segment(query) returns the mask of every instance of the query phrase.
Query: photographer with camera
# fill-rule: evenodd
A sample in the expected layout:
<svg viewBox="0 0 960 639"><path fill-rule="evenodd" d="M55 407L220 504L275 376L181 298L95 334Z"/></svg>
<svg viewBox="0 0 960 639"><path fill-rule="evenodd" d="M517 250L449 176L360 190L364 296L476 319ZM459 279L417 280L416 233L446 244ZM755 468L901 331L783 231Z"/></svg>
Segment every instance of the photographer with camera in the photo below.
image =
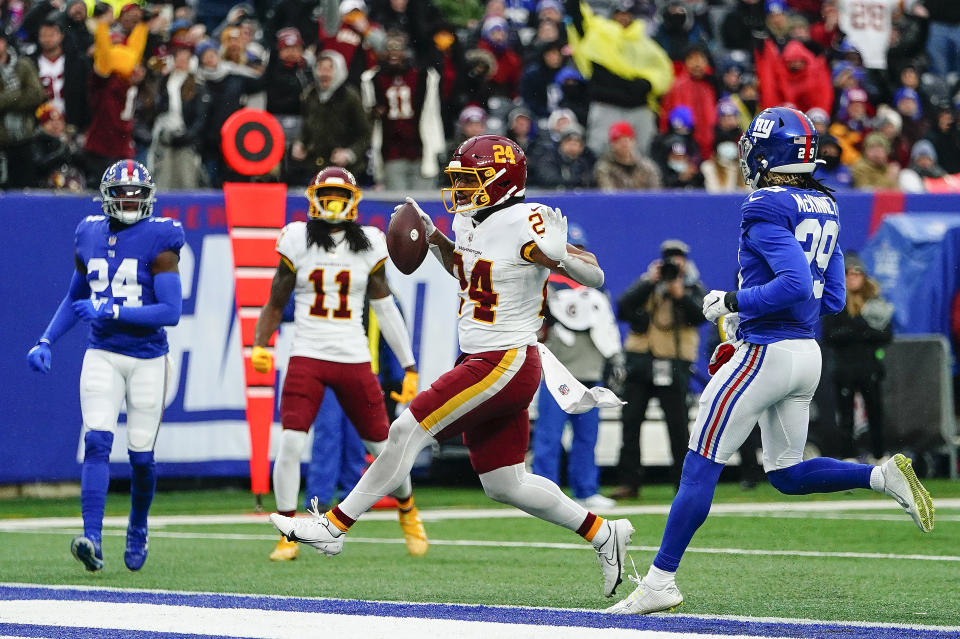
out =
<svg viewBox="0 0 960 639"><path fill-rule="evenodd" d="M689 436L687 395L692 363L696 360L699 348L698 325L705 321L701 309L705 291L694 263L688 259L689 247L681 240L671 239L661 243L661 257L650 264L646 273L625 291L618 301L618 319L630 323L630 331L624 345L627 373L623 399L627 401L622 414L622 441L618 466L620 484L611 495L614 499L636 498L642 479L640 432L650 397L657 397L665 416L673 459L671 477L675 487L679 484L682 463L687 451Z"/></svg>

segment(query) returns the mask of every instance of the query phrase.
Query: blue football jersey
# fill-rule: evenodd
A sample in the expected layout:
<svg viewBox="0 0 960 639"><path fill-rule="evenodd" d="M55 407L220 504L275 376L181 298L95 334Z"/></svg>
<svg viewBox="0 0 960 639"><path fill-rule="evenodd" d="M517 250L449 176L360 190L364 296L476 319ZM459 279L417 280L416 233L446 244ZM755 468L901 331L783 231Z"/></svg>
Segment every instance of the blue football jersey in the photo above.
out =
<svg viewBox="0 0 960 639"><path fill-rule="evenodd" d="M776 186L756 190L741 203L742 218L739 244L740 290L737 296L740 320L739 337L751 343L766 344L785 339L815 338L820 315L838 313L845 305L845 280L842 254L838 245L840 227L837 204L833 199L816 190Z"/></svg>
<svg viewBox="0 0 960 639"><path fill-rule="evenodd" d="M151 217L116 231L110 228L110 218L104 215L90 215L80 222L76 230L75 245L76 255L85 266L92 299L118 304L122 306L137 307L156 303L151 265L160 252L171 250L178 254L185 241L183 229L180 223L169 218ZM88 346L138 358L156 358L168 352L166 333L162 327L144 327L108 319L92 321Z"/></svg>

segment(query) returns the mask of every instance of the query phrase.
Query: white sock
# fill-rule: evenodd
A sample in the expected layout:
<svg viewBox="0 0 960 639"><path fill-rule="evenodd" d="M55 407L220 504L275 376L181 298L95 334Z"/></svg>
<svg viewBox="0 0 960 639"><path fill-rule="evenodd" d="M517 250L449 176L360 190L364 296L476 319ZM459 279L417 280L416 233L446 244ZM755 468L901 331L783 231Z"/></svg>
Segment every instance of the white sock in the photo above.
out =
<svg viewBox="0 0 960 639"><path fill-rule="evenodd" d="M405 480L401 483L399 487L394 490L389 494L399 500L403 501L409 498L412 494L412 480L408 474ZM379 442L375 442L367 440L362 440L368 452L375 458L379 456L386 446L386 440Z"/></svg>
<svg viewBox="0 0 960 639"><path fill-rule="evenodd" d="M544 477L526 472L524 464L520 463L515 465L503 467L479 475L485 493L493 500L511 505L548 522L576 531L582 525L589 512L563 493L557 485Z"/></svg>
<svg viewBox="0 0 960 639"><path fill-rule="evenodd" d="M297 509L297 505L301 480L300 463L303 450L307 440L308 432L287 429L283 429L281 434L273 469L273 487L278 511L292 511Z"/></svg>
<svg viewBox="0 0 960 639"><path fill-rule="evenodd" d="M338 506L344 514L355 520L368 510L385 495L391 492L399 492L405 485L409 485L409 473L419 452L434 440L432 436L420 426L409 410L405 410L391 425L388 438L381 452L363 475L357 485Z"/></svg>
<svg viewBox="0 0 960 639"><path fill-rule="evenodd" d="M871 472L870 479L870 488L877 492L883 493L885 489L885 479L882 472L881 466L874 466Z"/></svg>
<svg viewBox="0 0 960 639"><path fill-rule="evenodd" d="M648 574L643 578L643 582L652 589L658 590L662 590L675 583L675 573L662 570L651 564Z"/></svg>

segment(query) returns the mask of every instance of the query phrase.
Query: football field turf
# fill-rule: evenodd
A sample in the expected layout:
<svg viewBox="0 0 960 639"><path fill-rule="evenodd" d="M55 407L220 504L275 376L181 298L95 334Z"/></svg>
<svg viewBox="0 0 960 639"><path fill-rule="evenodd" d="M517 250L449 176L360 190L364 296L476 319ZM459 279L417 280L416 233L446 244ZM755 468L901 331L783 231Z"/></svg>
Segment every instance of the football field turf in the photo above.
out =
<svg viewBox="0 0 960 639"><path fill-rule="evenodd" d="M0 583L0 601L11 598L17 583L212 593L254 594L375 601L426 602L600 610L627 595L634 585L625 579L613 600L601 597L601 576L592 548L574 534L488 501L479 489L421 487L416 494L432 545L425 558L407 556L394 511L374 511L353 526L340 557L327 558L304 546L297 562L274 563L266 559L278 536L264 516L251 515L252 496L240 491L158 493L151 514L150 556L138 574L127 571L122 560L128 496L110 493L104 539L105 570L88 574L69 552L69 540L79 532L79 499L0 501ZM935 531L923 535L893 501L865 491L787 499L766 485L748 493L731 484L720 485L711 516L694 539L678 575L678 584L686 599L682 614L944 626L944 637L960 627L960 483L939 480L926 482L938 505ZM652 485L639 500L624 502L612 517L628 516L636 529L629 552L642 576L652 559L661 536L672 491ZM3 627L11 619L0 606L0 635L23 636Z"/></svg>

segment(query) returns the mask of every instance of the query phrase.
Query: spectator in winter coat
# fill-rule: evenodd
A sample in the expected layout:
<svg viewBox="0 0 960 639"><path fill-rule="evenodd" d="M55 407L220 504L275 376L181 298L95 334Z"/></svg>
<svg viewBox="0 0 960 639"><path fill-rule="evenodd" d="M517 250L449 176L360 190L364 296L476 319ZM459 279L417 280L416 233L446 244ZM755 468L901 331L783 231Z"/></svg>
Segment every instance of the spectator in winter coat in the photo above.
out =
<svg viewBox="0 0 960 639"><path fill-rule="evenodd" d="M691 47L697 46L706 49L708 42L705 35L696 23L690 4L682 0L670 0L662 9L660 26L654 37L658 43L675 63L682 61Z"/></svg>
<svg viewBox="0 0 960 639"><path fill-rule="evenodd" d="M818 107L814 107L806 112L806 114L811 120L818 135L822 136L827 134L831 122L829 113L825 110Z"/></svg>
<svg viewBox="0 0 960 639"><path fill-rule="evenodd" d="M694 123L692 109L686 105L678 105L671 109L667 117L668 130L655 138L651 146L651 157L662 169L666 164L671 147L679 137L684 143L686 151L692 155L692 159L699 166L701 159L696 149L696 144L692 134Z"/></svg>
<svg viewBox="0 0 960 639"><path fill-rule="evenodd" d="M629 122L636 132L640 153L647 153L657 125L651 107L661 95L669 89L673 79L672 63L662 48L645 33L645 22L636 18L639 7L634 0L617 0L611 18L596 16L588 5L577 0L566 0L565 7L571 23L566 27L576 66L588 81L591 101L587 124L587 144L596 153L602 152L607 142L607 132L613 123L623 120Z"/></svg>
<svg viewBox="0 0 960 639"><path fill-rule="evenodd" d="M441 17L439 12L432 2L424 0L374 0L371 4L370 19L374 22L379 24L385 32L398 31L405 33L416 60L423 60L428 56L432 45L429 27L435 23Z"/></svg>
<svg viewBox="0 0 960 639"><path fill-rule="evenodd" d="M84 148L86 177L90 188L99 188L100 180L106 168L115 162L135 155L134 140L134 117L131 95L135 96L144 77L143 69L140 63L146 44L148 29L145 23L137 23L125 40L114 42L111 35L112 15L108 11L98 19L95 36L95 49L93 57L93 72L89 77L89 104L92 117L87 132ZM126 19L137 13L132 8L125 12Z"/></svg>
<svg viewBox="0 0 960 639"><path fill-rule="evenodd" d="M681 105L689 106L693 113L693 137L698 146L700 157L709 157L713 151L714 128L717 118L716 108L717 102L713 78L709 73L709 61L705 48L698 46L689 48L684 57L683 68L670 90L664 96L662 100L660 131L665 132L669 129L668 114L675 107Z"/></svg>
<svg viewBox="0 0 960 639"><path fill-rule="evenodd" d="M63 17L55 13L51 16L47 16L38 27L36 52L31 56L37 67L41 84L57 111L65 116L66 123L80 130L85 129L90 119L87 91L87 82L90 69L90 63L85 51L73 50L74 42L64 38Z"/></svg>
<svg viewBox="0 0 960 639"><path fill-rule="evenodd" d="M554 82L560 93L559 107L567 109L574 113L578 122L586 122L589 116L590 100L588 83L581 73L573 66L564 66L554 77Z"/></svg>
<svg viewBox="0 0 960 639"><path fill-rule="evenodd" d="M834 96L825 57L814 55L807 47L795 40L788 42L780 55L768 39L762 52L757 54L757 71L761 95L761 105L766 108L786 103L794 104L796 108L805 111L811 108L818 107L828 111L832 109Z"/></svg>
<svg viewBox="0 0 960 639"><path fill-rule="evenodd" d="M579 126L579 122L575 114L570 109L558 108L550 114L545 128L541 128L530 146L528 156L535 158L544 157L552 153L559 143L562 132L573 126Z"/></svg>
<svg viewBox="0 0 960 639"><path fill-rule="evenodd" d="M930 58L930 71L942 77L951 72L960 72L960 4L953 0L926 0L924 4L930 18L929 34L927 41L927 52Z"/></svg>
<svg viewBox="0 0 960 639"><path fill-rule="evenodd" d="M301 111L300 96L313 81L304 53L304 42L299 30L293 27L286 27L276 33L276 50L271 56L265 72L257 79L251 83L250 92L266 91L266 111L278 116L299 116Z"/></svg>
<svg viewBox="0 0 960 639"><path fill-rule="evenodd" d="M559 142L553 153L538 158L530 167L530 182L532 186L561 189L589 188L594 186L594 167L596 159L592 152L586 147L582 129L576 125L571 125L561 133Z"/></svg>
<svg viewBox="0 0 960 639"><path fill-rule="evenodd" d="M838 115L838 120L829 126L829 131L837 140L843 150L842 163L852 166L860 157L860 150L864 137L870 126L870 119L867 111L868 95L863 89L853 88L846 91L841 101L841 109Z"/></svg>
<svg viewBox="0 0 960 639"><path fill-rule="evenodd" d="M960 172L960 131L957 126L953 112L947 108L943 108L936 113L933 126L925 138L931 141L936 151L940 164L948 174L954 174Z"/></svg>
<svg viewBox="0 0 960 639"><path fill-rule="evenodd" d="M201 187L200 174L201 158L199 150L207 131L207 124L212 100L205 86L191 69L193 54L190 43L174 40L173 45L173 67L169 74L160 79L157 106L158 117L155 127L156 133L152 150L151 169L158 188L164 190L189 190Z"/></svg>
<svg viewBox="0 0 960 639"><path fill-rule="evenodd" d="M541 46L538 60L526 68L520 82L519 89L520 94L525 104L539 120L548 117L553 107L557 106L557 97L554 97L552 105L549 96L550 87L554 84L555 77L564 64L564 57L561 52L561 44L555 41Z"/></svg>
<svg viewBox="0 0 960 639"><path fill-rule="evenodd" d="M609 128L609 148L598 160L595 167L595 176L597 187L606 191L655 189L660 187L660 172L656 164L650 159L639 154L633 129L628 122L617 122Z"/></svg>
<svg viewBox="0 0 960 639"><path fill-rule="evenodd" d="M737 0L736 6L728 12L721 25L721 39L725 48L732 50L753 51L755 34L761 32L765 29L765 0Z"/></svg>
<svg viewBox="0 0 960 639"><path fill-rule="evenodd" d="M737 143L730 141L718 141L714 155L700 165L700 171L703 176L705 190L709 193L732 193L746 190L746 186L743 181L739 165Z"/></svg>
<svg viewBox="0 0 960 639"><path fill-rule="evenodd" d="M506 136L518 144L526 154L536 136L535 124L531 112L525 108L521 107L515 107L508 115Z"/></svg>
<svg viewBox="0 0 960 639"><path fill-rule="evenodd" d="M210 97L210 108L201 147L201 156L209 184L214 187L220 186L224 180L232 178L224 162L220 148L221 144L220 130L227 118L241 108L241 101L254 85L257 75L251 68L221 60L217 46L212 40L204 40L194 49L198 60L197 73Z"/></svg>
<svg viewBox="0 0 960 639"><path fill-rule="evenodd" d="M842 151L839 143L836 138L829 134L821 136L818 152L818 159L824 160L824 164L818 165L814 177L827 187L836 190L844 190L853 188L852 175L848 167L841 162L841 155Z"/></svg>
<svg viewBox="0 0 960 639"><path fill-rule="evenodd" d="M702 188L705 180L699 170L699 165L695 156L690 150L688 145L682 137L672 134L665 139L666 156L660 168L663 179L663 185L668 188Z"/></svg>
<svg viewBox="0 0 960 639"><path fill-rule="evenodd" d="M65 120L63 114L48 102L40 106L36 112L38 127L34 134L32 146L36 178L35 186L42 188L64 189L76 191L83 190L85 186L83 174L80 169L82 158L65 131Z"/></svg>
<svg viewBox="0 0 960 639"><path fill-rule="evenodd" d="M898 165L890 162L889 155L891 150L889 142L882 134L875 132L868 135L864 142L863 156L851 167L855 189L893 189L897 188Z"/></svg>
<svg viewBox="0 0 960 639"><path fill-rule="evenodd" d="M928 189L925 183L925 178L937 179L945 177L946 173L938 163L937 153L932 144L929 140L919 140L912 146L910 166L900 171L898 182L899 189L908 193L926 193Z"/></svg>
<svg viewBox="0 0 960 639"><path fill-rule="evenodd" d="M715 146L722 142L727 141L737 144L738 143L742 133L739 116L740 112L735 103L727 99L722 99L716 106L717 120L714 131L714 144Z"/></svg>
<svg viewBox="0 0 960 639"><path fill-rule="evenodd" d="M499 17L489 17L484 20L481 39L477 48L490 52L496 60L496 70L490 80L492 94L511 99L517 96L518 90L523 72L522 61L520 57L510 44L507 21Z"/></svg>
<svg viewBox="0 0 960 639"><path fill-rule="evenodd" d="M336 51L343 57L347 71L347 82L355 87L359 87L362 73L376 65L376 49L385 37L380 26L370 21L367 16L367 7L364 0L341 0L339 7L341 21L340 25L334 34L321 39L319 49Z"/></svg>
<svg viewBox="0 0 960 639"><path fill-rule="evenodd" d="M871 441L870 451L875 461L885 455L883 402L880 384L885 374L882 347L890 343L893 335L892 328L893 306L881 297L879 284L867 275L863 262L851 253L844 256L846 272L846 306L838 315L823 316L823 340L834 357L834 381L838 406L840 434L843 448L838 456L846 458L858 456L854 441L854 395L858 391L864 399Z"/></svg>
<svg viewBox="0 0 960 639"><path fill-rule="evenodd" d="M371 124L363 107L358 91L347 82L347 67L342 55L332 49L320 52L314 71L315 82L306 89L302 97L302 124L301 139L295 142L291 149L291 157L297 161L305 161L305 173L310 174L325 166L336 166L348 169L355 175L363 175L367 161L366 156L371 137Z"/></svg>
<svg viewBox="0 0 960 639"><path fill-rule="evenodd" d="M832 49L842 38L842 33L839 28L839 17L836 4L836 0L824 0L820 10L821 20L814 23L810 28L811 39L826 50Z"/></svg>

